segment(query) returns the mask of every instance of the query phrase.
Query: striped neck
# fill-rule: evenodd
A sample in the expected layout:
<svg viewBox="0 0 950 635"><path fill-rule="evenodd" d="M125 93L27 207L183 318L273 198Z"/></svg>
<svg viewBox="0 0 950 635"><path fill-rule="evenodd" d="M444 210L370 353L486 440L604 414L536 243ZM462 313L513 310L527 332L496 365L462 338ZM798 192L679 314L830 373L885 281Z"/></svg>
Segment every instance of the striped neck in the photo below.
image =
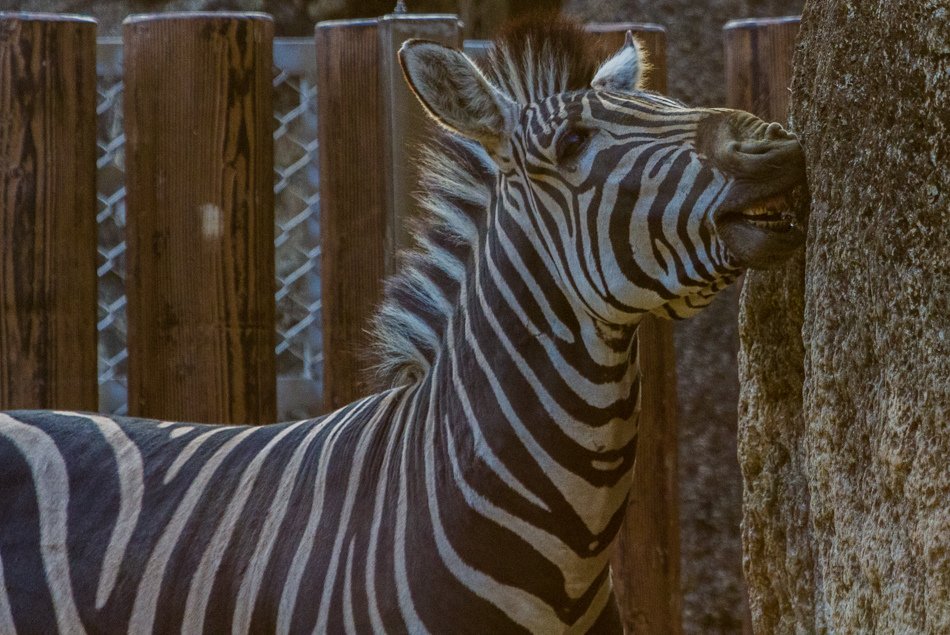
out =
<svg viewBox="0 0 950 635"><path fill-rule="evenodd" d="M445 529L489 537L494 562L520 563L519 575L537 584L526 590L560 612L559 619L570 623L598 613L609 594L608 549L619 528L631 482L637 431L639 383L635 354L635 325L620 331L599 325L565 298L540 254L527 242L514 214L494 213L460 292L459 306L447 326L445 344L421 390L430 392L427 421L434 423L433 444L426 444L428 459L445 478L436 480Z"/></svg>

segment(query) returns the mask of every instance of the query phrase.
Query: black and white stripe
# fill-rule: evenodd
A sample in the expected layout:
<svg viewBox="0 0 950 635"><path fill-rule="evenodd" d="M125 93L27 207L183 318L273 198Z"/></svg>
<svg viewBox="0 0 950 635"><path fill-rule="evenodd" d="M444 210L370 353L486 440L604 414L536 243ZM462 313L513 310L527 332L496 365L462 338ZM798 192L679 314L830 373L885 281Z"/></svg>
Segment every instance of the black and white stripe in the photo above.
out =
<svg viewBox="0 0 950 635"><path fill-rule="evenodd" d="M611 593L607 554L623 517L635 455L640 392L635 343L637 323L646 312L680 318L706 305L741 269L717 232L713 214L735 195L738 179L707 149L733 113L696 109L638 90L640 53L632 42L600 69L584 57L588 37L572 24L518 27L501 42L483 75L458 53L427 43L408 45L402 58L414 89L439 120L485 145L449 133L427 157L422 205L430 217L418 229L420 250L405 256L403 272L391 281L378 320L381 378L394 386L318 419L262 427L212 426L50 411L0 413L0 633L165 632L207 633L466 632L620 632Z"/></svg>

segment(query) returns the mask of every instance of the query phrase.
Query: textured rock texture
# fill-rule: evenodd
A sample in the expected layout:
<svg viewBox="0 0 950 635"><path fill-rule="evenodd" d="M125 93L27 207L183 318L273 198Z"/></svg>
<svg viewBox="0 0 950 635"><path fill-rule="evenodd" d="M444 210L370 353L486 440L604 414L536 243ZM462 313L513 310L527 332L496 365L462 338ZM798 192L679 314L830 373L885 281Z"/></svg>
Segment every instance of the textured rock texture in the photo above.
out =
<svg viewBox="0 0 950 635"><path fill-rule="evenodd" d="M743 297L742 415L740 455L748 485L744 532L749 551L746 562L756 633L950 633L950 309L950 9L944 0L829 0L806 6L796 58L792 116L808 157L812 203L806 254L784 270L757 277Z"/></svg>

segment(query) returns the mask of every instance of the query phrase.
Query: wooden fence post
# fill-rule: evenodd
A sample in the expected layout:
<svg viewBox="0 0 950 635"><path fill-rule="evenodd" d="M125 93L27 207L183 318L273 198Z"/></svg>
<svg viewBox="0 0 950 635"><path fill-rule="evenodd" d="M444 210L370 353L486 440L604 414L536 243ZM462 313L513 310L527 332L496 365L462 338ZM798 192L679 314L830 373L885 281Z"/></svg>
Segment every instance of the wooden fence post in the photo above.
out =
<svg viewBox="0 0 950 635"><path fill-rule="evenodd" d="M222 423L263 423L276 417L272 100L272 20L263 14L183 13L135 16L124 22L125 92L124 105L127 136L127 185L129 281L129 410L132 415Z"/></svg>
<svg viewBox="0 0 950 635"><path fill-rule="evenodd" d="M673 635L682 633L680 573L679 497L677 471L678 436L675 363L671 322L647 315L638 327L638 356L641 372L641 410L635 474L626 517L617 539L612 561L614 587L627 633L663 633ZM611 52L619 49L628 30L632 31L644 46L652 68L646 77L649 89L659 92L666 91L666 32L661 26L650 24L605 23L588 25L588 30L597 34Z"/></svg>
<svg viewBox="0 0 950 635"><path fill-rule="evenodd" d="M788 114L794 47L799 28L800 18L796 16L778 18L751 19L731 21L724 26L725 64L728 103L730 107L744 109L769 121L787 122Z"/></svg>
<svg viewBox="0 0 950 635"><path fill-rule="evenodd" d="M96 411L98 402L96 335L95 55L96 21L73 16L16 13L0 15L0 408L57 408Z"/></svg>
<svg viewBox="0 0 950 635"><path fill-rule="evenodd" d="M794 47L800 24L800 16L737 20L725 24L723 31L725 54L725 75L727 91L727 102L730 107L746 110L768 121L787 122L788 116ZM744 294L748 289L763 288L788 288L788 281L781 279L793 274L779 270L743 276ZM772 318L757 321L772 334L777 330L798 331L801 325L788 324L788 316L783 316L780 325ZM749 635L753 632L751 612L747 610L744 616L743 633ZM743 545L745 551L749 546Z"/></svg>
<svg viewBox="0 0 950 635"><path fill-rule="evenodd" d="M369 319L382 296L384 277L394 270L394 252L407 242L404 227L416 174L407 157L432 128L419 105L406 89L395 53L406 38L421 37L458 46L459 30L456 16L401 14L374 20L327 21L317 25L319 137L320 144L323 335L324 359L324 410L329 411L365 395L366 337Z"/></svg>

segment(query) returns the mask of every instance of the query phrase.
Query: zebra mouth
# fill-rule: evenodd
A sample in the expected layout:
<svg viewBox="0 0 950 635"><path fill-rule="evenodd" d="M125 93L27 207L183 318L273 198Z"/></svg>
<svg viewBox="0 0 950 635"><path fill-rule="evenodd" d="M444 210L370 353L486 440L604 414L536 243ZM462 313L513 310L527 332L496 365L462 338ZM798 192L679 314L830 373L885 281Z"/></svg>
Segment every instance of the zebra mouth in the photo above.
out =
<svg viewBox="0 0 950 635"><path fill-rule="evenodd" d="M717 233L721 237L734 261L740 267L759 269L774 267L791 255L804 241L805 236L796 211L799 207L795 187L782 191L770 193L743 201L734 200L715 215L714 220Z"/></svg>
<svg viewBox="0 0 950 635"><path fill-rule="evenodd" d="M778 194L752 203L747 207L733 213L740 217L742 221L764 230L782 233L787 233L797 228L797 219L792 209L791 202L787 194Z"/></svg>

